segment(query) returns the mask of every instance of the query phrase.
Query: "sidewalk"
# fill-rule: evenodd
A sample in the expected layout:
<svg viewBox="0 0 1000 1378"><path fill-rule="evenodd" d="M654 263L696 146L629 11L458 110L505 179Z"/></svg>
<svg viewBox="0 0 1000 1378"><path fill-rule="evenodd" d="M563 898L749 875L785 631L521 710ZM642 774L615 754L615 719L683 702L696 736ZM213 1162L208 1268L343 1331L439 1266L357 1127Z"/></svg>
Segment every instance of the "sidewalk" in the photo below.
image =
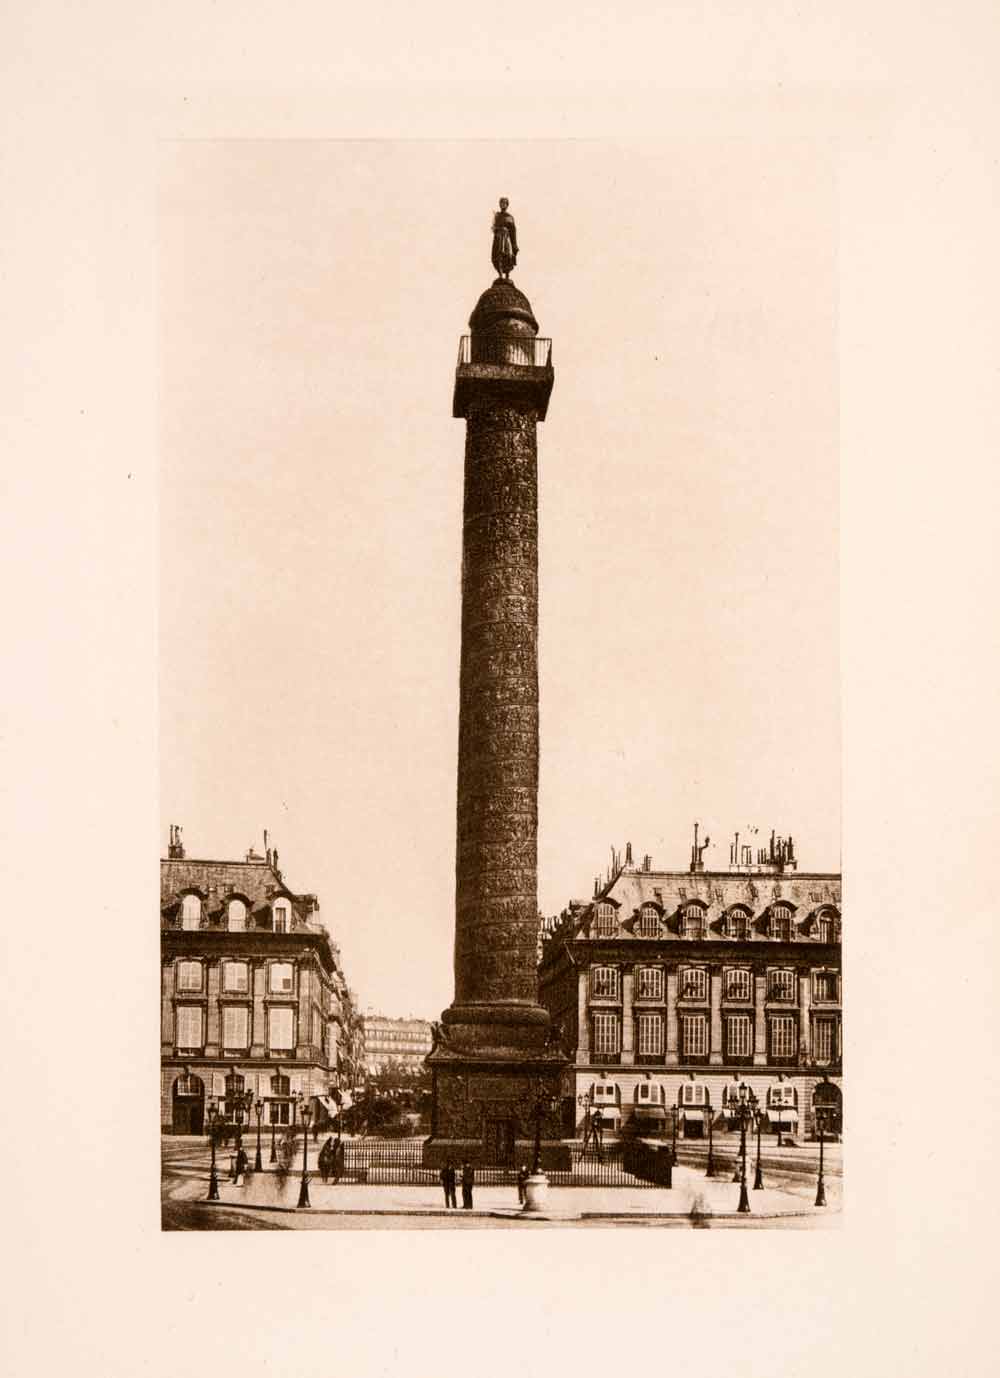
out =
<svg viewBox="0 0 1000 1378"><path fill-rule="evenodd" d="M527 1221L599 1218L634 1219L684 1216L721 1218L736 1215L740 1186L724 1179L708 1179L696 1169L677 1167L672 1189L634 1187L600 1188L592 1187L550 1188L546 1212L526 1214L521 1210L513 1187L485 1187L475 1189L474 1212L445 1210L441 1190L437 1186L326 1184L310 1175L309 1190L311 1212L369 1215L484 1215L519 1218ZM300 1186L300 1175L293 1173L282 1183L271 1173L250 1174L244 1186L220 1180L220 1207L295 1212ZM812 1204L816 1189L806 1192L766 1188L749 1192L751 1213L761 1218L789 1217L824 1212ZM839 1182L827 1186L827 1213L837 1214L840 1204Z"/></svg>

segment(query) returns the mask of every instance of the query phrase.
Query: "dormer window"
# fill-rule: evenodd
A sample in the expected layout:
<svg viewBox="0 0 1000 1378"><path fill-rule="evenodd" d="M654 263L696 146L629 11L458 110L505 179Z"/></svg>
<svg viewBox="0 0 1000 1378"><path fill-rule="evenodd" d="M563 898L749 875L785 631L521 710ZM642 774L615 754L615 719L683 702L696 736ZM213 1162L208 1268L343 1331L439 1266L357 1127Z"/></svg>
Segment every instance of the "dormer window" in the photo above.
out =
<svg viewBox="0 0 1000 1378"><path fill-rule="evenodd" d="M615 908L610 902L600 902L596 907L596 931L598 936L609 937L615 934L617 926Z"/></svg>
<svg viewBox="0 0 1000 1378"><path fill-rule="evenodd" d="M244 932L246 928L247 907L241 899L233 899L229 902L227 916L227 927L230 932Z"/></svg>
<svg viewBox="0 0 1000 1378"><path fill-rule="evenodd" d="M273 932L278 933L288 933L290 926L290 906L286 900L278 900L273 906Z"/></svg>
<svg viewBox="0 0 1000 1378"><path fill-rule="evenodd" d="M182 929L190 931L199 930L201 921L202 905L199 897L193 893L184 896L182 903L181 918Z"/></svg>
<svg viewBox="0 0 1000 1378"><path fill-rule="evenodd" d="M659 933L659 917L655 906L651 904L643 904L640 911L637 927L637 934L642 937L656 937Z"/></svg>
<svg viewBox="0 0 1000 1378"><path fill-rule="evenodd" d="M733 940L746 941L749 935L749 916L745 910L736 908L729 911L725 917L723 930L726 937Z"/></svg>
<svg viewBox="0 0 1000 1378"><path fill-rule="evenodd" d="M705 908L699 904L693 903L685 906L682 915L682 934L685 939L703 939L705 935Z"/></svg>
<svg viewBox="0 0 1000 1378"><path fill-rule="evenodd" d="M791 941L793 937L793 917L791 908L786 905L775 905L771 910L769 927L770 937L774 940L786 942Z"/></svg>
<svg viewBox="0 0 1000 1378"><path fill-rule="evenodd" d="M820 942L832 944L837 941L837 916L833 911L825 910L820 913L817 922L817 935Z"/></svg>

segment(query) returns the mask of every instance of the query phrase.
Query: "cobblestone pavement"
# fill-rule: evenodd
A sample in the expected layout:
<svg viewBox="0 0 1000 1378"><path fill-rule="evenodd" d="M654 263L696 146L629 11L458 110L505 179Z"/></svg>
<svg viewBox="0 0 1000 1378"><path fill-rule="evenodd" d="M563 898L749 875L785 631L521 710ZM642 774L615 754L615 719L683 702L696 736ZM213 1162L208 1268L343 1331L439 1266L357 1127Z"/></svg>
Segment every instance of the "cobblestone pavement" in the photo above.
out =
<svg viewBox="0 0 1000 1378"><path fill-rule="evenodd" d="M445 1211L439 1190L425 1186L324 1185L318 1177L310 1179L311 1210L296 1211L300 1177L293 1173L283 1185L272 1173L251 1174L246 1185L235 1186L220 1172L220 1205L206 1204L209 1155L203 1140L164 1140L162 1188L164 1229L390 1229L407 1228L436 1229L569 1227L752 1228L836 1228L840 1218L841 1186L837 1177L827 1179L827 1208L815 1208L815 1180L788 1177L760 1191L750 1191L751 1215L736 1215L739 1188L728 1175L708 1180L700 1168L680 1166L675 1170L674 1188L570 1188L549 1190L549 1207L544 1217L526 1217L519 1209L514 1190L505 1186L477 1189L474 1211Z"/></svg>

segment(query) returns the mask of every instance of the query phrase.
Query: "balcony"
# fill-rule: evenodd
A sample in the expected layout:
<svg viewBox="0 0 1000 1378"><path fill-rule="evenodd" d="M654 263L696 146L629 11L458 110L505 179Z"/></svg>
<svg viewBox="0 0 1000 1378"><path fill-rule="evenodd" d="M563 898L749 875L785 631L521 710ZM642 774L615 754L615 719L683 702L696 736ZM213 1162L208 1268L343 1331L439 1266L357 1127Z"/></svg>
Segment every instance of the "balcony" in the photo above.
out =
<svg viewBox="0 0 1000 1378"><path fill-rule="evenodd" d="M472 396L488 395L495 389L502 395L509 396L513 390L521 395L525 403L535 409L540 420L544 420L553 383L552 356L552 342L550 338L511 335L495 336L465 335L460 340L453 398L453 417L465 417Z"/></svg>

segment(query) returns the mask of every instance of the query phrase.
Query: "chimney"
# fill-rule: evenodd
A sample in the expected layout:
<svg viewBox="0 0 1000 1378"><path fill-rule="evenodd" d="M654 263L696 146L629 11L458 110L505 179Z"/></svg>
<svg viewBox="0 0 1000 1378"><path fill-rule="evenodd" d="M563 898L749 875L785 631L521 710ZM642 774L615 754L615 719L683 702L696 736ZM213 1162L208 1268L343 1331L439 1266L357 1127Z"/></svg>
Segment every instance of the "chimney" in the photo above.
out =
<svg viewBox="0 0 1000 1378"><path fill-rule="evenodd" d="M170 827L168 850L168 859L184 859L185 852L181 838L182 830L180 826L171 824Z"/></svg>
<svg viewBox="0 0 1000 1378"><path fill-rule="evenodd" d="M632 845L629 840L626 844L626 853L625 864L627 867L632 865Z"/></svg>
<svg viewBox="0 0 1000 1378"><path fill-rule="evenodd" d="M645 854L643 858L642 867L643 872L648 873L651 871L651 857L649 854Z"/></svg>

